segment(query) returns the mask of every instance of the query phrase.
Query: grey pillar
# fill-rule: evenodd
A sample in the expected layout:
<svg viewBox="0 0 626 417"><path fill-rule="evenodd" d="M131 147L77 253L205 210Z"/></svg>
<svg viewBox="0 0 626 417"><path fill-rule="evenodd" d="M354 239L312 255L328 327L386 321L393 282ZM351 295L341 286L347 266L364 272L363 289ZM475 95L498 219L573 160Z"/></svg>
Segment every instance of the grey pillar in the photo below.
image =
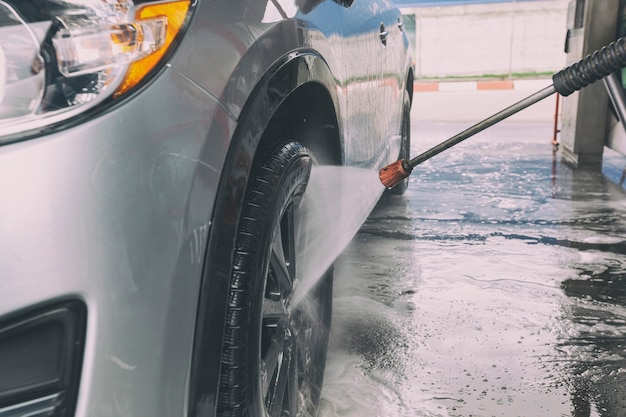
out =
<svg viewBox="0 0 626 417"><path fill-rule="evenodd" d="M561 135L561 147L563 160L575 166L601 166L603 150L607 133L607 116L609 99L604 86L602 82L597 82L563 99ZM594 51L608 44L616 39L616 29L619 4L619 0L571 0L568 15L567 66L583 58Z"/></svg>

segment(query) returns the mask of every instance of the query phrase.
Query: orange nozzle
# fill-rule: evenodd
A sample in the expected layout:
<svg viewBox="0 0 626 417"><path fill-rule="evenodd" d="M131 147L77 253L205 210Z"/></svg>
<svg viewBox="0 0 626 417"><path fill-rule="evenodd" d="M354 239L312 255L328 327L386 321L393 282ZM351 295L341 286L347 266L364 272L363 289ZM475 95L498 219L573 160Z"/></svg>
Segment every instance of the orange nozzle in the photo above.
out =
<svg viewBox="0 0 626 417"><path fill-rule="evenodd" d="M399 160L383 168L379 172L379 177L381 182L384 186L388 188L392 188L405 178L411 173L411 170L406 168L405 160Z"/></svg>

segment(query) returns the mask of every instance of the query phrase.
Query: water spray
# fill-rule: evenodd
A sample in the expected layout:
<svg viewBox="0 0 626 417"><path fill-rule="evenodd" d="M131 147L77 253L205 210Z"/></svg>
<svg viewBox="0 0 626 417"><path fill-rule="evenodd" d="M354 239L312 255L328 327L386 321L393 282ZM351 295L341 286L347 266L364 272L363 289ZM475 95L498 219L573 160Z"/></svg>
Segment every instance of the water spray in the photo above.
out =
<svg viewBox="0 0 626 417"><path fill-rule="evenodd" d="M589 55L583 59L553 75L551 85L498 112L426 151L412 159L408 160L401 159L379 170L379 179L385 187L392 188L409 175L416 166L489 127L551 95L556 92L563 96L567 96L621 69L626 67L626 38L621 38L616 41Z"/></svg>

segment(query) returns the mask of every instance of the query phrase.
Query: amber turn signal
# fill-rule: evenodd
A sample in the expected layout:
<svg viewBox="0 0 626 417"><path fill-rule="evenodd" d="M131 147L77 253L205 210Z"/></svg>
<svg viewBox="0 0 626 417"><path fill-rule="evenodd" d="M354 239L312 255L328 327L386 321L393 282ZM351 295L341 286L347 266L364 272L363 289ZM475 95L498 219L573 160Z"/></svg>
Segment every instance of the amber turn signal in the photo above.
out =
<svg viewBox="0 0 626 417"><path fill-rule="evenodd" d="M190 6L190 0L182 0L162 3L148 4L143 6L137 10L136 15L137 22L163 17L167 19L165 38L164 42L160 47L150 54L141 59L130 64L125 76L124 80L115 93L116 97L121 95L136 85L156 66L170 46L183 25Z"/></svg>

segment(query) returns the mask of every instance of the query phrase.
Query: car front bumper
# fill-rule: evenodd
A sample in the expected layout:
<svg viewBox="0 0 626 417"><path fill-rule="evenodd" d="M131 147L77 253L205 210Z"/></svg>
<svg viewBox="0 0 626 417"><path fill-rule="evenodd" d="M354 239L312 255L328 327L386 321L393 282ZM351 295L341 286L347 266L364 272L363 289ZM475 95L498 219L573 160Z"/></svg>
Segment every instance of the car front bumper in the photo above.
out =
<svg viewBox="0 0 626 417"><path fill-rule="evenodd" d="M87 307L86 341L76 416L132 416L183 415L189 375L196 311L207 236L218 183L234 122L212 97L169 66L164 72L138 94L95 118L61 131L37 138L0 147L0 319L36 307L72 299L82 300Z"/></svg>

